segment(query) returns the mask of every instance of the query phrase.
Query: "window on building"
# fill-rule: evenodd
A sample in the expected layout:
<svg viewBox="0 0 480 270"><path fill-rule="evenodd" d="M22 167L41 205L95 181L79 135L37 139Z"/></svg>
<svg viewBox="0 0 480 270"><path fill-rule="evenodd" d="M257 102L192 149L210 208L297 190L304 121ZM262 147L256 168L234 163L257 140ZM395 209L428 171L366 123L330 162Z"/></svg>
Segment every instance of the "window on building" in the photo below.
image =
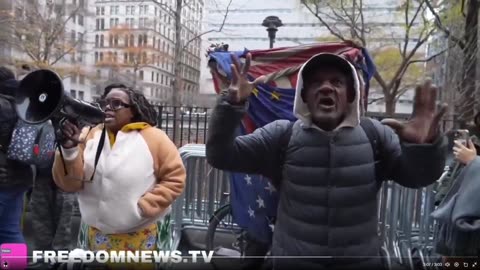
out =
<svg viewBox="0 0 480 270"><path fill-rule="evenodd" d="M103 57L103 52L100 52L99 57L99 61L101 61L102 62L104 58Z"/></svg>
<svg viewBox="0 0 480 270"><path fill-rule="evenodd" d="M104 47L104 35L102 35L104 34L100 35L100 47Z"/></svg>
<svg viewBox="0 0 480 270"><path fill-rule="evenodd" d="M76 98L76 90L72 89L70 91L71 96L74 98Z"/></svg>
<svg viewBox="0 0 480 270"><path fill-rule="evenodd" d="M82 91L78 91L78 97L80 100L84 100L84 92Z"/></svg>
<svg viewBox="0 0 480 270"><path fill-rule="evenodd" d="M99 61L99 57L98 52L95 52L95 63L97 63Z"/></svg>
<svg viewBox="0 0 480 270"><path fill-rule="evenodd" d="M84 25L84 19L83 15L78 15L78 24L82 26Z"/></svg>
<svg viewBox="0 0 480 270"><path fill-rule="evenodd" d="M133 48L134 44L134 36L132 33L130 36L130 42L129 46L132 46Z"/></svg>
<svg viewBox="0 0 480 270"><path fill-rule="evenodd" d="M145 52L142 53L142 57L141 61L143 64L147 64L147 53ZM153 79L152 80L153 82Z"/></svg>
<svg viewBox="0 0 480 270"><path fill-rule="evenodd" d="M103 7L101 7L101 15L105 15L105 8Z"/></svg>
<svg viewBox="0 0 480 270"><path fill-rule="evenodd" d="M156 81L158 84L159 80L159 74L157 71L156 77Z"/></svg>
<svg viewBox="0 0 480 270"><path fill-rule="evenodd" d="M139 79L143 81L144 79L144 74L143 70L140 70L139 73Z"/></svg>
<svg viewBox="0 0 480 270"><path fill-rule="evenodd" d="M124 53L124 64L127 64L128 62L128 53Z"/></svg>
<svg viewBox="0 0 480 270"><path fill-rule="evenodd" d="M151 75L151 81L154 82L154 73L152 70Z"/></svg>
<svg viewBox="0 0 480 270"><path fill-rule="evenodd" d="M134 61L134 57L135 57L134 53L130 52L129 55L129 63L133 63Z"/></svg>
<svg viewBox="0 0 480 270"><path fill-rule="evenodd" d="M96 29L99 30L104 30L105 25L104 24L104 19L97 19L96 22Z"/></svg>
<svg viewBox="0 0 480 270"><path fill-rule="evenodd" d="M79 83L82 85L86 84L85 83L85 75L80 75L79 78Z"/></svg>
<svg viewBox="0 0 480 270"><path fill-rule="evenodd" d="M118 59L118 53L116 52L114 52L113 59L114 63L117 63Z"/></svg>

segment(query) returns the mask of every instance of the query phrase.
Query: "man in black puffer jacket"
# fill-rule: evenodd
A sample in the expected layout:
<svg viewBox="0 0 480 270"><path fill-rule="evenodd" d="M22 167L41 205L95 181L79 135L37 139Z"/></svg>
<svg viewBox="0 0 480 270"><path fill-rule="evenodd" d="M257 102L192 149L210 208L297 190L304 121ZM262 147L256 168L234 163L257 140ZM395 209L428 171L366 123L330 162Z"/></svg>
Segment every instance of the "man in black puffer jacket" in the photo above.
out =
<svg viewBox="0 0 480 270"><path fill-rule="evenodd" d="M234 64L232 82L228 90L224 92L215 108L210 121L206 146L208 162L217 169L264 175L274 180L278 169L283 168L280 182L274 182L280 197L272 247L273 269L378 269L382 267L379 237L377 233L377 194L384 180L390 179L406 187L417 188L432 184L441 174L445 165L446 149L446 140L439 130L439 123L446 110L446 104L438 111L435 104L437 90L428 82L417 88L412 118L407 124L387 119L383 124L370 118L379 140L380 174L376 175L373 151L367 134L360 125L360 86L355 68L341 56L323 53L312 57L300 70L297 82L294 112L298 119L292 126L285 120L274 121L246 136L235 137L235 133L245 112L247 104L246 100L260 79L253 82L247 81L247 72L252 57L248 55L242 72L238 59L232 55ZM282 162L278 157L282 157L282 136L291 127L292 135ZM304 256L293 260L291 256Z"/></svg>
<svg viewBox="0 0 480 270"><path fill-rule="evenodd" d="M23 196L28 189L32 187L33 181L33 171L31 166L7 159L6 154L13 130L18 119L14 105L14 92L18 86L18 81L15 80L13 72L4 67L0 67L0 164L0 244L5 243L25 243L20 224L23 211Z"/></svg>

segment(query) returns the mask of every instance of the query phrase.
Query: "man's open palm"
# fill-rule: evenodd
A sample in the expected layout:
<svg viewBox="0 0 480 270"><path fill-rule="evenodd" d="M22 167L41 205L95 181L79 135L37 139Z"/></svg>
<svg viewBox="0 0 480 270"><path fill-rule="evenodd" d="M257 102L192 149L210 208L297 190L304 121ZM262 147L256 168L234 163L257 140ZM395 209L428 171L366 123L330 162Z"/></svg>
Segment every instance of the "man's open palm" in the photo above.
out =
<svg viewBox="0 0 480 270"><path fill-rule="evenodd" d="M419 86L415 89L415 94L413 108L413 112L410 120L404 123L398 121L393 119L386 119L381 122L388 125L394 129L399 137L406 142L419 144L426 143L431 143L438 136L439 132L440 122L447 110L447 104L442 104L437 110L436 101L438 89L432 85L431 81L426 81L423 85Z"/></svg>

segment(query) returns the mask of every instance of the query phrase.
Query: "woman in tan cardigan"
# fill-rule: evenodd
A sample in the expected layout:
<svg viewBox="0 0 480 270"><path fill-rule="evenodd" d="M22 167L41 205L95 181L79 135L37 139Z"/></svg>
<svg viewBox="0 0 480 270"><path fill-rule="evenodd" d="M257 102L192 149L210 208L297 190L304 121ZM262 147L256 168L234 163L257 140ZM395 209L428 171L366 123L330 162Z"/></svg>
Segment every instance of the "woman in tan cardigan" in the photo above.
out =
<svg viewBox="0 0 480 270"><path fill-rule="evenodd" d="M63 127L63 132L68 139L61 145L62 154L57 152L53 168L54 180L59 187L68 192L78 192L78 200L82 219L88 226L88 249L93 251L104 250L152 250L157 248L159 236L158 221L169 215L173 201L182 193L185 184L186 172L177 148L163 131L154 127L156 123L156 112L146 99L143 94L121 85L112 85L107 87L100 103L106 114L105 124L99 125L91 129L84 129L81 133L79 128L68 121ZM96 163L97 154L100 155Z"/></svg>

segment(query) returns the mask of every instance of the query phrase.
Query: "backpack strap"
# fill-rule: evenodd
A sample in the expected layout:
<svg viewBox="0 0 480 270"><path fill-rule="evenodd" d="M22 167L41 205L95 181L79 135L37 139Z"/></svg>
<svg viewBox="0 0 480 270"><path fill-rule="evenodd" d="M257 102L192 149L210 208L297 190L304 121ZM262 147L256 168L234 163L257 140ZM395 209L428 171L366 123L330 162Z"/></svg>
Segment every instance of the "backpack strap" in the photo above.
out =
<svg viewBox="0 0 480 270"><path fill-rule="evenodd" d="M382 175L381 167L380 163L382 159L381 154L382 154L382 150L381 142L377 128L376 128L371 119L366 117L362 117L360 120L360 125L365 132L368 138L372 148L373 155L374 155L375 170L376 180L381 181L383 176Z"/></svg>
<svg viewBox="0 0 480 270"><path fill-rule="evenodd" d="M289 122L287 128L282 134L279 142L280 146L280 150L279 152L277 164L279 165L279 168L275 173L274 179L271 179L274 181L274 185L279 185L282 179L283 175L283 167L285 163L286 153L292 134L293 130L293 126L295 122Z"/></svg>

